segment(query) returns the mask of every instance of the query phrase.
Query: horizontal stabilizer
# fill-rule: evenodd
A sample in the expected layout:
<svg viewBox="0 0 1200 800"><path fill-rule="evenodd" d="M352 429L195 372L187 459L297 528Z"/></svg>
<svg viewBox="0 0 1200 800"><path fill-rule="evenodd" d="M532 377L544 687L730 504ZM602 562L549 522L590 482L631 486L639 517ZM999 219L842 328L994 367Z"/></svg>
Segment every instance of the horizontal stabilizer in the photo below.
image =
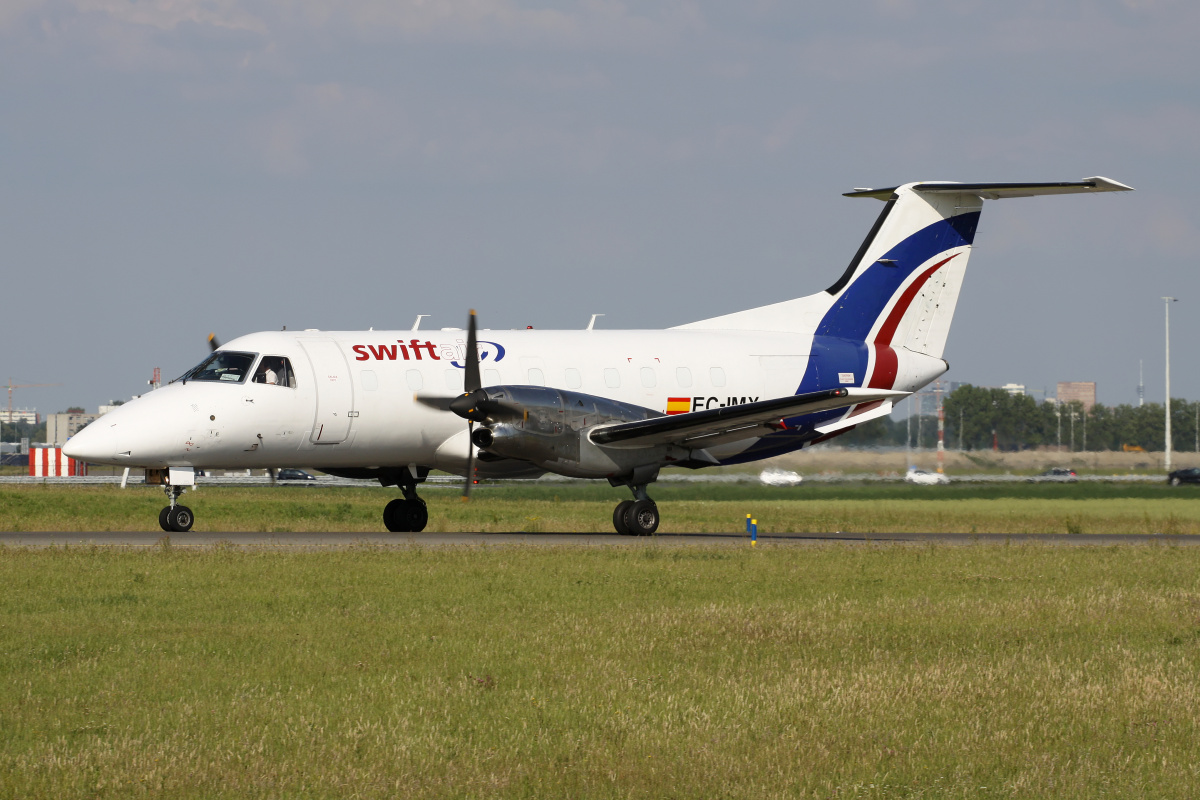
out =
<svg viewBox="0 0 1200 800"><path fill-rule="evenodd" d="M926 182L909 185L913 191L925 193L970 193L985 199L995 199L1063 194L1132 191L1131 187L1103 177L1096 176L1077 182L1009 183L974 183ZM866 197L884 200L890 200L900 186L882 189L859 189L843 194L847 197Z"/></svg>
<svg viewBox="0 0 1200 800"><path fill-rule="evenodd" d="M783 419L811 413L907 396L907 392L878 389L854 388L840 388L744 404L598 427L592 431L590 438L595 444L623 448L646 447L671 444L695 448L760 436L782 429L780 424Z"/></svg>

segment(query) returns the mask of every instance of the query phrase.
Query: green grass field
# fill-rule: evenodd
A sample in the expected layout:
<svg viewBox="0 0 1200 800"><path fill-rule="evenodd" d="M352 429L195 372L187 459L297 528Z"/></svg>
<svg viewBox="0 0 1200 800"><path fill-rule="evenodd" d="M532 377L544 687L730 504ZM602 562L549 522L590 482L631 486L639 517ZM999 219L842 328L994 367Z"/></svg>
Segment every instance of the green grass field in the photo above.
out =
<svg viewBox="0 0 1200 800"><path fill-rule="evenodd" d="M953 547L665 548L354 548L321 553L212 547L204 550L0 549L0 798L232 797L654 797L1188 798L1200 783L1200 550L1163 547L1073 548L1031 546Z"/></svg>
<svg viewBox="0 0 1200 800"><path fill-rule="evenodd" d="M1200 534L1200 488L1149 484L1016 484L960 484L926 487L901 484L815 485L787 489L750 484L661 484L652 488L663 517L662 532L732 532L742 530L747 512L757 517L761 532L1128 533ZM197 513L196 531L382 531L381 508L399 492L377 488L249 487L202 487L182 500ZM461 503L456 488L430 488L422 491L430 505L430 531L612 532L611 509L629 493L594 483L482 486L469 503ZM0 486L0 529L11 531L101 531L158 530L157 514L166 503L162 491L148 487L35 485Z"/></svg>

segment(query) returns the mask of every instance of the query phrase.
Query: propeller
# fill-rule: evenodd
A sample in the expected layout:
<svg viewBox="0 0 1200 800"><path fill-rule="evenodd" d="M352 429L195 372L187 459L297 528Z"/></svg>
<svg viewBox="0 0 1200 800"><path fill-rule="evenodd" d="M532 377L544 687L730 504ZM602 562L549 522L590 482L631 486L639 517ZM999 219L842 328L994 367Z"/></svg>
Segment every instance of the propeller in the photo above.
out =
<svg viewBox="0 0 1200 800"><path fill-rule="evenodd" d="M210 347L210 350L215 351L220 347L220 342L216 337L215 333L210 333L207 339L208 343Z"/></svg>
<svg viewBox="0 0 1200 800"><path fill-rule="evenodd" d="M462 496L463 501L468 501L474 478L475 447L472 440L474 422L487 421L489 406L494 404L482 389L479 364L476 329L476 312L472 309L469 316L467 342L464 369L464 393L455 397L448 397L421 395L413 395L416 401L433 408L452 412L468 421L468 447L466 476Z"/></svg>
<svg viewBox="0 0 1200 800"><path fill-rule="evenodd" d="M478 404L475 395L481 392L481 385L476 332L476 312L472 308L469 315L466 360L464 366L464 394L450 404L451 410L460 413L455 407L455 403L471 405L466 414L468 422L468 448L467 470L462 497L463 502L468 501L474 478L475 447L472 441L474 418L478 412ZM464 402L467 397L472 398L468 404Z"/></svg>

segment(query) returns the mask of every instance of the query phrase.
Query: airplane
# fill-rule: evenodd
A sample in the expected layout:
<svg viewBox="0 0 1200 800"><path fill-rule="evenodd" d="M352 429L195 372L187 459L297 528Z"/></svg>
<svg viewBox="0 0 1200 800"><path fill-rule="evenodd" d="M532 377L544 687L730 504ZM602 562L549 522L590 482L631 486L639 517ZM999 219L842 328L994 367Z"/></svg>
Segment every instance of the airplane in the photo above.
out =
<svg viewBox="0 0 1200 800"><path fill-rule="evenodd" d="M550 474L605 480L632 493L614 507L613 526L621 534L648 535L657 531L661 516L647 489L667 466L696 469L756 461L812 446L891 413L894 403L936 379L950 368L942 357L984 200L1046 195L1128 191L1132 188L1100 176L1074 182L1034 183L915 182L883 189L855 189L844 196L877 199L886 204L844 272L823 292L660 330L481 330L472 311L466 329L452 328L400 331L278 331L251 333L222 345L210 336L211 355L177 379L111 411L69 439L63 452L80 461L146 469L147 483L161 483L169 501L158 519L165 532L190 530L195 514L177 500L204 469L309 466L335 476L376 481L401 493L383 508L383 527L396 533L424 530L429 514L416 489L434 469L465 476L464 497L475 479L529 477Z"/></svg>

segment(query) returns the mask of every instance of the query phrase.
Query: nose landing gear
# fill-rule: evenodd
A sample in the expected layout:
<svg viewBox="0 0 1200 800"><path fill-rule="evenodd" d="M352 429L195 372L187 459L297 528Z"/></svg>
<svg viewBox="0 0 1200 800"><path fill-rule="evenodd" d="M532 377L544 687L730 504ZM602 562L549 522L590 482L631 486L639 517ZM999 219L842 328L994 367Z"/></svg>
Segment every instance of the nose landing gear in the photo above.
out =
<svg viewBox="0 0 1200 800"><path fill-rule="evenodd" d="M194 515L190 508L177 503L178 497L183 494L185 487L180 485L166 485L164 490L168 497L169 505L161 510L159 516L160 527L167 532L186 532L190 530L194 522Z"/></svg>

